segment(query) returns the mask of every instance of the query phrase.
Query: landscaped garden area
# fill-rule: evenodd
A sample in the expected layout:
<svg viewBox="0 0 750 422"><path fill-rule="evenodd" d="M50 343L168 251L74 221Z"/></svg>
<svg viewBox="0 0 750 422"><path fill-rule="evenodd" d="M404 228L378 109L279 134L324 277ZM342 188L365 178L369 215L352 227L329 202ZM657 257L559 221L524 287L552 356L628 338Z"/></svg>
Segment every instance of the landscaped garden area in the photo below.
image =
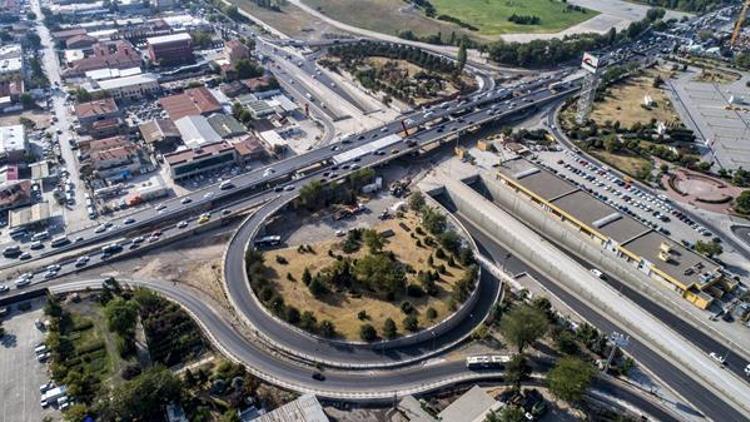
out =
<svg viewBox="0 0 750 422"><path fill-rule="evenodd" d="M334 238L322 239L318 242L264 252L250 251L246 257L250 282L258 298L278 317L307 331L326 337L370 341L380 338L387 339L409 334L433 325L450 314L469 297L475 286L477 273L471 248L447 222L445 215L426 204L420 194L415 194L408 208L398 212L395 217L369 228L353 229Z"/></svg>

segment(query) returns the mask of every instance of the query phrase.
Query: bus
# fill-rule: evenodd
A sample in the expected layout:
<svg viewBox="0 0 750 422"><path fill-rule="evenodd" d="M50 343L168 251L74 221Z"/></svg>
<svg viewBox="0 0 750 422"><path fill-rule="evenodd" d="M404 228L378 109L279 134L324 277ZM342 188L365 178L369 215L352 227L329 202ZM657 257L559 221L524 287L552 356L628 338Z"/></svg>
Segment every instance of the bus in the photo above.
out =
<svg viewBox="0 0 750 422"><path fill-rule="evenodd" d="M266 236L256 239L254 243L256 247L273 246L274 246L278 245L281 241L281 237L277 235L268 235L270 236Z"/></svg>
<svg viewBox="0 0 750 422"><path fill-rule="evenodd" d="M483 355L479 356L471 356L466 358L466 364L467 368L472 370L479 369L503 369L508 362L510 361L510 357L506 355Z"/></svg>

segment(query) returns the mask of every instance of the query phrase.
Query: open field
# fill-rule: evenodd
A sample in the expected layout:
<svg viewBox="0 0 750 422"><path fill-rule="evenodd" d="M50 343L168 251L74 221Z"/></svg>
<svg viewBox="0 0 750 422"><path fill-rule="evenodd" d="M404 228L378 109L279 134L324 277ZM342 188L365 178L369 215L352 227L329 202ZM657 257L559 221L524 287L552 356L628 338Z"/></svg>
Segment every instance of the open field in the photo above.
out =
<svg viewBox="0 0 750 422"><path fill-rule="evenodd" d="M609 165L622 171L631 176L635 177L646 170L651 168L651 164L650 161L640 156L624 153L612 153L602 150L593 150L588 152Z"/></svg>
<svg viewBox="0 0 750 422"><path fill-rule="evenodd" d="M479 29L478 34L486 36L491 36L509 33L544 33L560 31L594 17L599 13L589 9L576 10L568 9L568 4L557 0L432 0L433 5L437 8L437 15L448 15L456 18ZM507 20L512 14L539 17L541 23L534 25L520 25Z"/></svg>
<svg viewBox="0 0 750 422"><path fill-rule="evenodd" d="M696 76L694 79L696 82L700 82L720 84L729 84L735 82L741 78L741 75L737 73L723 70L719 69L702 69Z"/></svg>
<svg viewBox="0 0 750 422"><path fill-rule="evenodd" d="M330 249L342 255L339 244L346 238L342 237L325 240L311 245L316 253L299 253L296 247L267 251L265 255L265 263L269 267L270 279L275 285L275 289L287 305L295 306L300 312L309 311L314 313L318 321L327 319L333 322L339 335L348 339L359 340L359 326L364 323L370 323L380 332L386 319L390 317L395 321L400 334L404 334L402 321L406 315L400 310L400 304L407 300L413 304L417 311L420 327L428 326L444 317L450 312L449 303L452 286L465 273L461 268L448 268L447 274L443 275L437 283L440 292L435 297L425 296L420 298L408 297L398 297L392 303L376 299L364 294L360 296L346 293L333 293L321 300L316 299L302 281L302 275L306 266L313 275L336 260L326 253ZM418 224L418 217L411 213L402 219L391 219L371 228L381 232L389 229L394 232L394 236L390 237L384 251L392 251L398 260L412 266L415 271L430 269L427 263L429 256L434 253L434 248L425 246L417 247L416 242L411 236ZM430 306L438 312L434 321L430 321L426 316L426 311ZM348 255L355 259L366 254L367 247L363 246L358 252ZM358 313L364 310L370 318L364 321L358 319ZM416 274L407 274L408 282L416 282ZM277 255L285 258L288 263L280 264L276 259ZM434 265L447 264L442 260L435 258ZM410 231L406 231L399 223L403 223ZM294 281L288 279L286 274L291 274Z"/></svg>
<svg viewBox="0 0 750 422"><path fill-rule="evenodd" d="M276 11L266 8L261 7L250 0L237 0L233 2L241 9L259 19L275 29L291 37L306 39L319 39L324 38L324 34L328 35L333 34L344 34L344 32L314 17L292 4L286 3L280 6L281 11Z"/></svg>
<svg viewBox="0 0 750 422"><path fill-rule="evenodd" d="M577 24L594 17L599 13L592 10L580 11L567 11L566 5L556 0L436 0L432 2L437 10L436 16L445 15L458 19L464 23L476 27L478 31L467 30L456 24L426 17L424 12L400 0L304 0L305 3L332 18L351 25L388 34L397 35L400 31L411 30L416 36L423 37L440 33L445 41L453 31L458 36L465 35L486 40L508 33L541 33L556 32ZM542 20L536 25L520 25L507 20L514 13L518 15L536 15Z"/></svg>
<svg viewBox="0 0 750 422"><path fill-rule="evenodd" d="M631 77L608 88L605 94L604 100L595 103L590 117L598 124L602 125L607 121L619 121L621 126L630 127L635 123L648 124L653 119L667 123L680 121L675 111L668 95L663 89L653 87L654 78L659 75L666 80L668 76L667 72L659 70L650 69L639 75ZM647 108L642 106L646 94L653 99L654 104Z"/></svg>

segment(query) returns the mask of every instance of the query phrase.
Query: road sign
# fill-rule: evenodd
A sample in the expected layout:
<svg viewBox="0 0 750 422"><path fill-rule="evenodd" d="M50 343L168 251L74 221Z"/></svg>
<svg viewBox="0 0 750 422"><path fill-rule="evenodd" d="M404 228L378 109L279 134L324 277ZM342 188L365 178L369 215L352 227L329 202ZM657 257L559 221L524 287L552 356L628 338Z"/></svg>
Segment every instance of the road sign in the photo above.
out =
<svg viewBox="0 0 750 422"><path fill-rule="evenodd" d="M581 65L583 69L591 73L596 73L598 68L599 62L599 58L588 53L584 53Z"/></svg>

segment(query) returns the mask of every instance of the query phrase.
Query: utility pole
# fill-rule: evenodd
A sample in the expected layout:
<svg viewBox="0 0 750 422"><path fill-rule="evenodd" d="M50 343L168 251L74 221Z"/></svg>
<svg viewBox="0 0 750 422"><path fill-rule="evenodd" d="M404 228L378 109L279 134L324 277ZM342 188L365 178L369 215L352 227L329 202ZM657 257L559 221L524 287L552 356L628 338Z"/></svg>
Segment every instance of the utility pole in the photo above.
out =
<svg viewBox="0 0 750 422"><path fill-rule="evenodd" d="M605 374L609 368L614 357L616 351L618 347L626 347L629 343L629 336L623 334L618 332L613 332L608 339L612 347L606 361L603 371Z"/></svg>

